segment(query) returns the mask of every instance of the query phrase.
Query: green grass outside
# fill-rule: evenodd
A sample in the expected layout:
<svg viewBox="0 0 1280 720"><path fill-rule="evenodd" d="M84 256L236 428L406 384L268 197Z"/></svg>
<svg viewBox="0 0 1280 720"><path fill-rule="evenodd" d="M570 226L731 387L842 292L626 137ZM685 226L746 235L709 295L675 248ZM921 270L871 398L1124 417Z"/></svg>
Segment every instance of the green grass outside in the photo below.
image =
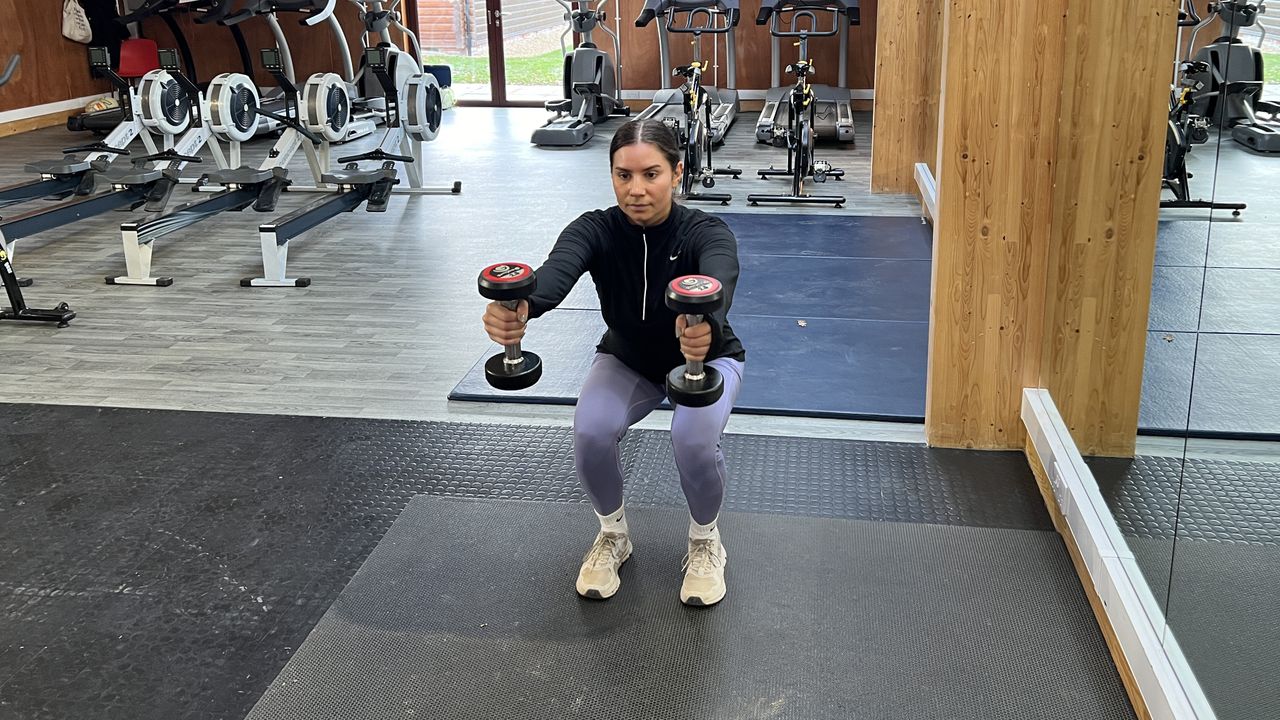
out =
<svg viewBox="0 0 1280 720"><path fill-rule="evenodd" d="M1264 82L1267 84L1280 83L1280 53L1263 53L1264 65Z"/></svg>
<svg viewBox="0 0 1280 720"><path fill-rule="evenodd" d="M558 86L561 82L563 60L561 52L557 49L540 55L528 57L506 57L506 71L508 85L551 85ZM486 84L490 82L489 58L435 55L427 54L424 61L427 65L447 65L451 67L453 82L461 84L481 83Z"/></svg>

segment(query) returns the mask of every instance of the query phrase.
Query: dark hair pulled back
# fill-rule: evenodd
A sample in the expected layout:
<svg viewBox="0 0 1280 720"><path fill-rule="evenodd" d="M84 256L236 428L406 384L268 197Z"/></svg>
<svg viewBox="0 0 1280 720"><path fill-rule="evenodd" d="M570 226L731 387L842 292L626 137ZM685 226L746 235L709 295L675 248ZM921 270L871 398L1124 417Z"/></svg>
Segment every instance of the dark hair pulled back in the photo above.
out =
<svg viewBox="0 0 1280 720"><path fill-rule="evenodd" d="M679 140L676 131L661 121L651 120L631 120L620 126L614 135L610 145L610 164L612 168L615 153L621 148L633 144L646 143L654 145L666 159L674 172L681 159L681 152Z"/></svg>

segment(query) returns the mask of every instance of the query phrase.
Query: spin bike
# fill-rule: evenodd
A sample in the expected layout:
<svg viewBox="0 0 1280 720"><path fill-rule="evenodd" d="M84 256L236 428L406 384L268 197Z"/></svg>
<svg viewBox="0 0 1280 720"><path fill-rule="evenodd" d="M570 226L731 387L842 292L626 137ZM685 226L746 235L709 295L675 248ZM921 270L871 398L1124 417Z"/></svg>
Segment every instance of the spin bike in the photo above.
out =
<svg viewBox="0 0 1280 720"><path fill-rule="evenodd" d="M770 168L757 171L761 178L788 176L792 177L792 192L788 194L750 194L747 199L750 204L775 203L829 204L839 208L847 201L842 195L812 195L805 192L805 180L810 177L821 184L828 178L842 179L845 171L831 167L827 161L814 159L816 98L809 78L816 73L807 56L808 38L837 35L839 31L841 11L835 8L800 9L802 2L784 2L762 7L756 21L758 25L770 24L770 34L778 38L798 38L799 60L785 69L797 78L787 98L789 106L787 126L775 125L771 135L771 145L789 150L786 170ZM817 13L830 14L833 23L830 29L819 29ZM782 27L782 13L791 13L787 30Z"/></svg>
<svg viewBox="0 0 1280 720"><path fill-rule="evenodd" d="M1203 109L1220 97L1220 91L1203 92L1210 67L1207 62L1198 59L1178 62L1177 81L1171 88L1167 131L1163 167L1162 188L1173 192L1173 199L1161 199L1161 209L1191 209L1230 210L1236 218L1247 208L1247 204L1191 199L1190 180L1192 176L1187 167L1187 159L1193 145L1206 143L1210 138L1210 119L1195 112L1198 108ZM1184 0L1178 22L1179 28L1200 27L1205 24L1198 14L1194 2Z"/></svg>
<svg viewBox="0 0 1280 720"><path fill-rule="evenodd" d="M717 0L714 7L685 8L672 6L665 9L665 28L668 33L693 34L693 60L690 64L674 68L671 75L685 78L682 87L683 116L663 115L660 120L678 133L684 149L681 194L686 201L717 202L725 206L733 199L729 193L703 193L695 189L698 184L707 189L715 187L717 176L740 177L742 170L729 167L715 168L712 160L714 140L712 129L713 102L707 88L702 86L702 76L705 66L701 58L701 37L702 33L721 34L730 33L739 20L738 0ZM634 24L642 28L657 16L655 6L663 4L650 1ZM679 16L684 16L684 24L676 23Z"/></svg>

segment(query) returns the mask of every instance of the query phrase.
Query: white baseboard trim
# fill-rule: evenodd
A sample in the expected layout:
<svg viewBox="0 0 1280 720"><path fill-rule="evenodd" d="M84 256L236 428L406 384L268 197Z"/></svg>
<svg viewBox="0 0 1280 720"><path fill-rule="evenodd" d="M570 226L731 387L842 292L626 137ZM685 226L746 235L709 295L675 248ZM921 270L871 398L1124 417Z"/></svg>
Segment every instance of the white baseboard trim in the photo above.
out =
<svg viewBox="0 0 1280 720"><path fill-rule="evenodd" d="M937 185L931 171L926 163L916 163L914 167L914 174L917 185L921 193L923 207L930 222L936 222L937 206Z"/></svg>
<svg viewBox="0 0 1280 720"><path fill-rule="evenodd" d="M1069 531L1082 556L1089 577L1082 579L1094 586L1152 720L1215 720L1216 716L1166 622L1162 612L1078 449L1047 390L1024 389L1021 417L1048 476L1052 489Z"/></svg>
<svg viewBox="0 0 1280 720"><path fill-rule="evenodd" d="M74 99L0 112L0 124L25 120L64 111L68 112L82 109L89 103L97 99L108 96L105 94L97 94Z"/></svg>

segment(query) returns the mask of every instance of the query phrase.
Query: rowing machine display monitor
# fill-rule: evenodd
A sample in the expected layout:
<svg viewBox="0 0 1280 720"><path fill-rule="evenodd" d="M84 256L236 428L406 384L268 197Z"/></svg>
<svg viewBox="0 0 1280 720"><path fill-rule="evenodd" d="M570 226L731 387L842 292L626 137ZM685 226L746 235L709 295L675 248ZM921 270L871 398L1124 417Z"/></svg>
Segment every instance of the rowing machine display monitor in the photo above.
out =
<svg viewBox="0 0 1280 720"><path fill-rule="evenodd" d="M161 68L170 72L178 72L180 68L178 52L174 49L158 49L159 64Z"/></svg>
<svg viewBox="0 0 1280 720"><path fill-rule="evenodd" d="M371 47L365 49L365 60L369 67L374 70L386 70L389 62L389 52L387 48L381 47Z"/></svg>
<svg viewBox="0 0 1280 720"><path fill-rule="evenodd" d="M104 69L110 67L110 56L107 48L103 47L88 47L89 59L90 68Z"/></svg>
<svg viewBox="0 0 1280 720"><path fill-rule="evenodd" d="M265 48L261 50L261 58L264 68L270 73L282 72L284 68L284 64L279 50L274 48Z"/></svg>

